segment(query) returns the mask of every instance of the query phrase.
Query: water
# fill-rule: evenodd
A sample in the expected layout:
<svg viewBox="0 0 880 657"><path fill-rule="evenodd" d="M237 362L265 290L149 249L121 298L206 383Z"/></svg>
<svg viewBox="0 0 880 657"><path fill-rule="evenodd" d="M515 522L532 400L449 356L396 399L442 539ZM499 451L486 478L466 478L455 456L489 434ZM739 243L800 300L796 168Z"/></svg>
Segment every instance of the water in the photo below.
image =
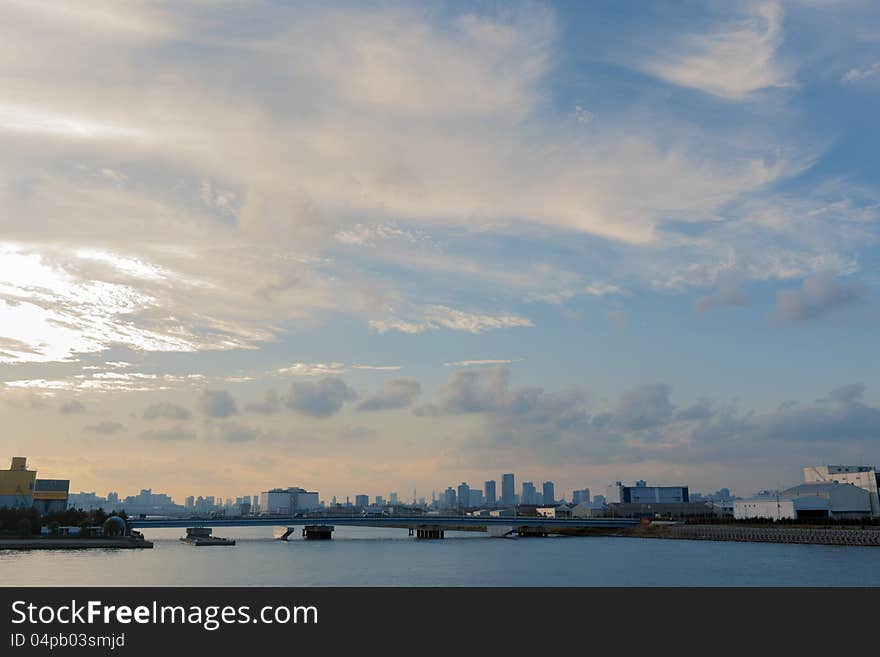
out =
<svg viewBox="0 0 880 657"><path fill-rule="evenodd" d="M195 547L181 543L182 529L156 529L145 532L156 545L153 550L103 550L20 552L0 551L0 580L4 585L75 586L565 586L880 586L880 548L591 537L492 539L481 533L447 532L444 540L417 541L398 529L337 527L332 541L305 541L298 536L287 542L274 541L271 527L217 529L217 535L238 539L237 547Z"/></svg>

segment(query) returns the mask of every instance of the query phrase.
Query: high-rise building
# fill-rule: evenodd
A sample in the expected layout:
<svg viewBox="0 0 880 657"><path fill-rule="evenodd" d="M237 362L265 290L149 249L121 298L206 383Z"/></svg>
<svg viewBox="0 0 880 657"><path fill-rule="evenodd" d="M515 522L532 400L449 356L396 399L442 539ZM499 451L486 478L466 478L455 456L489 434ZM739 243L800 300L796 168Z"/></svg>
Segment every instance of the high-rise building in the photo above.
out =
<svg viewBox="0 0 880 657"><path fill-rule="evenodd" d="M397 505L398 503L398 494L395 492L391 492L389 495L389 501L391 505Z"/></svg>
<svg viewBox="0 0 880 657"><path fill-rule="evenodd" d="M385 502L383 497L377 495L375 498L375 506L380 507L384 506Z"/></svg>
<svg viewBox="0 0 880 657"><path fill-rule="evenodd" d="M354 506L360 508L366 508L369 504L369 499L368 495L362 494L355 496L355 501Z"/></svg>
<svg viewBox="0 0 880 657"><path fill-rule="evenodd" d="M572 498L572 504L579 504L581 503L588 504L591 502L590 490L587 488L579 490L573 491Z"/></svg>
<svg viewBox="0 0 880 657"><path fill-rule="evenodd" d="M194 509L195 505L195 500L194 496L189 496L185 498L185 507L188 511ZM110 503L110 495L108 495L108 503Z"/></svg>
<svg viewBox="0 0 880 657"><path fill-rule="evenodd" d="M502 490L501 503L505 506L512 506L516 503L515 496L515 478L513 473L502 474Z"/></svg>
<svg viewBox="0 0 880 657"><path fill-rule="evenodd" d="M442 496L441 503L441 508L451 509L456 507L456 491L450 485Z"/></svg>
<svg viewBox="0 0 880 657"><path fill-rule="evenodd" d="M111 508L112 511L119 502L119 496L117 492L110 491L107 496L107 500L108 504Z"/></svg>
<svg viewBox="0 0 880 657"><path fill-rule="evenodd" d="M487 480L484 485L484 492L485 504L493 507L496 503L496 484L495 480Z"/></svg>
<svg viewBox="0 0 880 657"><path fill-rule="evenodd" d="M482 507L484 503L484 499L483 492L478 489L470 489L469 506L472 508L477 508Z"/></svg>
<svg viewBox="0 0 880 657"><path fill-rule="evenodd" d="M523 482L521 496L521 504L526 505L530 505L538 503L536 490L533 482L529 481L527 482Z"/></svg>
<svg viewBox="0 0 880 657"><path fill-rule="evenodd" d="M465 507L469 506L470 502L470 488L468 484L463 481L458 487L457 495L459 507Z"/></svg>
<svg viewBox="0 0 880 657"><path fill-rule="evenodd" d="M541 501L544 505L551 505L555 503L555 487L553 482L547 481L543 483L542 489L543 497Z"/></svg>

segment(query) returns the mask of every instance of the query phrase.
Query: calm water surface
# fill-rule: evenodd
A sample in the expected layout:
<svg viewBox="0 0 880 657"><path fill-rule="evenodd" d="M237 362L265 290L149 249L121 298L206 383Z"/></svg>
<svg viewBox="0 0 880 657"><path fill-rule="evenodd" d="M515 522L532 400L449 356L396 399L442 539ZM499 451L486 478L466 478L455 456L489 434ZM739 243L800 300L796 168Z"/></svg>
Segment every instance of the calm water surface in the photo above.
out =
<svg viewBox="0 0 880 657"><path fill-rule="evenodd" d="M24 552L0 551L0 581L5 585L80 586L459 586L796 586L880 586L880 548L642 539L605 537L493 539L481 533L447 533L444 540L415 541L405 530L337 527L332 541L305 541L297 536L286 543L273 540L271 527L217 529L217 535L238 539L235 547L198 548L179 542L182 529L156 529L145 533L156 544L153 550L103 550Z"/></svg>

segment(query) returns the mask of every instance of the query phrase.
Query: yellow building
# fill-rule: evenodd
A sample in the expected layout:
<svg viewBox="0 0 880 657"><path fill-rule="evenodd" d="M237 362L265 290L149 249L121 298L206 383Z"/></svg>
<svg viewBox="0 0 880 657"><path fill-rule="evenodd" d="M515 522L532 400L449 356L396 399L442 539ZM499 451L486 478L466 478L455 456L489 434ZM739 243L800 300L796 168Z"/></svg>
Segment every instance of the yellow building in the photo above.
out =
<svg viewBox="0 0 880 657"><path fill-rule="evenodd" d="M36 480L36 471L28 470L26 466L26 457L13 457L10 470L0 470L0 506L15 507L20 506L29 507L33 505Z"/></svg>

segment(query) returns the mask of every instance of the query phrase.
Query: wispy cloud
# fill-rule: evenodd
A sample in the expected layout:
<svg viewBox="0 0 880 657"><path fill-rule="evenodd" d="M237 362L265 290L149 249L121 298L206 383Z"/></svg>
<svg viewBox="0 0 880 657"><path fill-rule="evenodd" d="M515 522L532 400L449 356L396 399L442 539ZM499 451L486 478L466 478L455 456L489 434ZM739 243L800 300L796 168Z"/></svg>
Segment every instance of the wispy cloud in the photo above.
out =
<svg viewBox="0 0 880 657"><path fill-rule="evenodd" d="M842 78L842 82L849 83L856 83L874 76L880 73L880 61L878 61L866 66L850 68Z"/></svg>
<svg viewBox="0 0 880 657"><path fill-rule="evenodd" d="M341 362L323 363L300 363L298 362L286 367L278 369L278 374L300 376L317 376L338 375L344 373L346 369L345 364Z"/></svg>
<svg viewBox="0 0 880 657"><path fill-rule="evenodd" d="M421 318L411 321L394 318L378 320L370 320L369 325L380 333L392 331L414 334L442 328L473 333L481 333L489 330L519 327L530 327L535 326L530 319L514 314L503 314L493 315L463 311L441 306L431 306L426 308Z"/></svg>
<svg viewBox="0 0 880 657"><path fill-rule="evenodd" d="M777 60L777 51L783 40L782 26L783 9L779 1L751 1L747 15L727 22L710 33L690 35L676 40L670 49L656 54L641 64L644 70L673 84L696 89L732 100L742 100L753 92L766 88L789 86L791 82L789 70Z"/></svg>

